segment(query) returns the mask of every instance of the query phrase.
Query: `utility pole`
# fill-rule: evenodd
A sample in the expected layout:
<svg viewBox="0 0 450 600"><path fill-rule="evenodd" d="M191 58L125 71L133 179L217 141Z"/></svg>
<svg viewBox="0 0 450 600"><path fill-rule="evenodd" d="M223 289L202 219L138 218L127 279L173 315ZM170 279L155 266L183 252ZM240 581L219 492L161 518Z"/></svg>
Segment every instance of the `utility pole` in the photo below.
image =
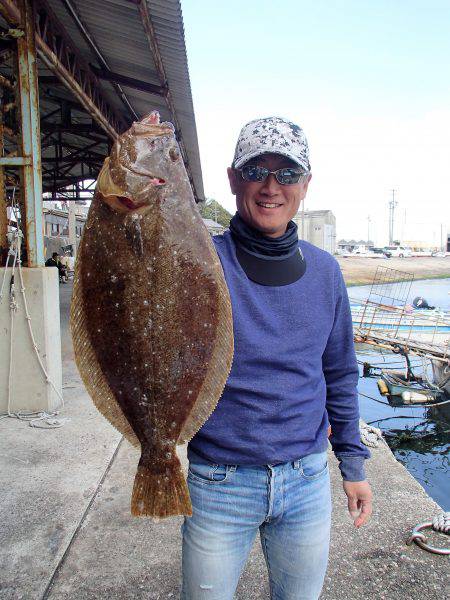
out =
<svg viewBox="0 0 450 600"><path fill-rule="evenodd" d="M369 214L367 218L368 223L367 230L367 245L369 245L370 237L370 228L371 218Z"/></svg>
<svg viewBox="0 0 450 600"><path fill-rule="evenodd" d="M395 194L396 190L392 188L391 193L392 191L392 198L389 202L389 245L393 245L394 235L394 215L395 207L396 207L398 203L395 199Z"/></svg>

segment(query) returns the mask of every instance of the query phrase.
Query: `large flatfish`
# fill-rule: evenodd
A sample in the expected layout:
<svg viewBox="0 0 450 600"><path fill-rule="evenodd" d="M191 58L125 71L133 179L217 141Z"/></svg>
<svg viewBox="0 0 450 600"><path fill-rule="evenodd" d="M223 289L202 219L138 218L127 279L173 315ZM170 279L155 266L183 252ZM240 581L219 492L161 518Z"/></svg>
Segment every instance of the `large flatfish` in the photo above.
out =
<svg viewBox="0 0 450 600"><path fill-rule="evenodd" d="M176 445L191 439L213 411L221 394L231 367L233 348L231 304L221 265L211 240L197 208L172 125L159 122L159 113L153 113L119 136L101 170L77 257L71 313L71 324L76 362L85 385L99 411L132 443L142 448L131 500L131 514L159 517L193 514L189 493L176 451Z"/></svg>

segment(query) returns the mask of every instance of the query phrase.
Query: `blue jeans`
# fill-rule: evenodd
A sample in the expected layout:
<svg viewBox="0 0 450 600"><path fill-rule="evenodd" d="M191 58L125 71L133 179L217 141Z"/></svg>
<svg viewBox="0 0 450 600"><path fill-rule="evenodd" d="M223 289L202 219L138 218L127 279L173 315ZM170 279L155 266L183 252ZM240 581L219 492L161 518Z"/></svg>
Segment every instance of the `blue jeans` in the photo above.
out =
<svg viewBox="0 0 450 600"><path fill-rule="evenodd" d="M330 484L326 452L309 455L301 459L276 465L244 466L189 462L188 484L193 507L193 516L185 518L181 528L183 537L182 554L182 600L232 600L241 574L258 530L269 575L271 600L316 600L320 595L328 560L331 512Z"/></svg>

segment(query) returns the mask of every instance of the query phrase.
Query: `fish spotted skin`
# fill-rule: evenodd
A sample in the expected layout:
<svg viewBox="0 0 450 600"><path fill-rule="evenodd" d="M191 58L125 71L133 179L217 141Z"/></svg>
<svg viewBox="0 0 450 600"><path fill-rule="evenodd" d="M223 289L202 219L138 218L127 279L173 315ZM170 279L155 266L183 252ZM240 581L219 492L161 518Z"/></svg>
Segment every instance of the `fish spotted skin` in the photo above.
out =
<svg viewBox="0 0 450 600"><path fill-rule="evenodd" d="M191 514L190 501L174 446L193 436L215 407L230 370L233 350L231 307L221 265L195 203L181 156L170 124L144 121L136 124L118 139L101 172L79 250L72 313L75 351L81 374L97 406L132 441L139 440L142 452L133 494L132 513L138 515L167 516L171 514ZM85 341L90 352L85 352Z"/></svg>

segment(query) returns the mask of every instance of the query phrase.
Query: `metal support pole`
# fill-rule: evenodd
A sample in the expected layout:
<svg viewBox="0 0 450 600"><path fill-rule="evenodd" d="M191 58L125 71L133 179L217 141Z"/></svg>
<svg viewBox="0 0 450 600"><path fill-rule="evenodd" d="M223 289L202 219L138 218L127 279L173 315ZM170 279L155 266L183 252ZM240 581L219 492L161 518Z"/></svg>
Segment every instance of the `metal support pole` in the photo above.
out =
<svg viewBox="0 0 450 600"><path fill-rule="evenodd" d="M33 6L31 0L20 0L21 24L24 32L24 36L17 38L19 96L20 104L22 144L22 155L30 160L30 164L24 164L22 168L22 178L25 208L27 255L27 267L37 267L44 266L43 241L42 202L42 184L38 89Z"/></svg>
<svg viewBox="0 0 450 600"><path fill-rule="evenodd" d="M76 258L77 249L76 244L76 218L75 201L71 201L67 203L68 205L68 222L69 244L71 244L73 249L72 256Z"/></svg>
<svg viewBox="0 0 450 600"><path fill-rule="evenodd" d="M8 225L7 214L7 208L4 179L4 168L0 164L0 267L5 266L8 249L7 238ZM3 117L1 109L0 112L0 156L3 156L4 145L3 138Z"/></svg>
<svg viewBox="0 0 450 600"><path fill-rule="evenodd" d="M0 166L4 167L5 166L31 166L32 161L30 157L26 156L25 157L21 156L5 156L0 158Z"/></svg>

